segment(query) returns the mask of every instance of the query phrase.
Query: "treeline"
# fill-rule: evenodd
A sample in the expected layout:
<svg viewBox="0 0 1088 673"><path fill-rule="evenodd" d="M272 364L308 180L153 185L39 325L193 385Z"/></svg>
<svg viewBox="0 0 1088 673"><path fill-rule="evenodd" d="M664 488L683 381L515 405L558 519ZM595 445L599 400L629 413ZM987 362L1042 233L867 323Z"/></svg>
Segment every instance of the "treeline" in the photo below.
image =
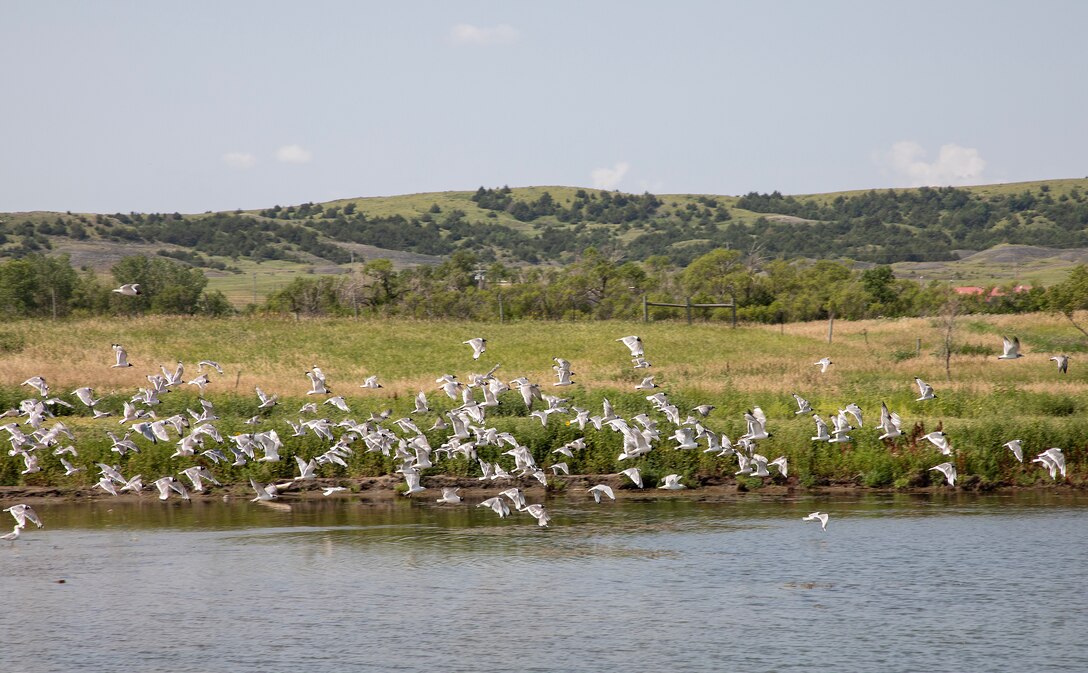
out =
<svg viewBox="0 0 1088 673"><path fill-rule="evenodd" d="M590 246L571 264L560 266L511 267L497 262L486 264L471 252L458 251L441 264L396 270L388 259L371 260L345 275L300 275L250 310L313 316L401 316L425 319L524 320L642 319L643 297L652 302L735 303L740 321L774 323L825 319L831 315L844 319L935 315L953 302L961 312L1012 313L1056 310L1073 319L1077 310L1088 309L1088 266L1077 267L1065 281L1047 289L999 287L979 295L958 295L948 283L933 281L926 284L895 277L890 266L878 265L862 269L830 260L808 261L765 260L730 249L715 249L680 267L659 254L641 262L617 260ZM224 316L236 313L220 291L207 291L207 279L197 268L160 256L124 258L111 269L112 285L90 271L76 272L66 256L33 255L0 263L0 318L105 315L170 314ZM697 309L695 318L722 321L732 317L728 309ZM126 283L139 283L142 294L133 298L112 292L113 288ZM681 317L675 309L651 307L655 320Z"/></svg>
<svg viewBox="0 0 1088 673"><path fill-rule="evenodd" d="M1038 192L1027 191L983 197L964 189L923 187L915 190L872 191L848 197L840 195L826 204L810 198L799 199L776 192L769 194L749 193L738 200L736 207L759 213L786 215L822 222L821 229L832 223L840 230L852 228L871 237L857 240L879 245L898 247L898 242L887 240L880 235L881 230L894 237L919 233L929 246L939 246L940 251L950 253L955 249L985 249L1001 243L1025 244L1052 247L1080 247L1088 245L1088 197L1078 189L1054 197L1047 185L1041 185ZM858 259L870 259L847 249L846 255Z"/></svg>
<svg viewBox="0 0 1088 673"><path fill-rule="evenodd" d="M111 273L117 284L109 286L91 271L79 273L71 266L66 255L49 257L38 254L32 254L22 258L0 262L0 317L5 319L20 318L62 318L66 316L168 314L224 316L235 312L221 291L206 291L207 279L199 270L166 258L135 256L124 258L112 268ZM139 283L142 294L138 296L125 296L112 292L113 288L126 283Z"/></svg>
<svg viewBox="0 0 1088 673"><path fill-rule="evenodd" d="M643 297L656 302L718 303L735 299L739 320L772 323L824 319L833 313L843 319L934 315L954 300L962 312L1024 312L1050 309L1048 292L1038 287L1016 293L1011 286L989 296L958 296L947 283L933 281L924 285L905 279L896 279L888 265L856 270L846 264L824 260L814 262L762 261L728 249L711 250L685 267L674 266L666 257L654 256L644 262L614 261L595 248L588 248L574 263L561 267L513 268L496 263L484 267L472 253L458 252L441 265L395 270L388 260L369 261L357 273L334 276L300 276L268 298L264 310L305 315L369 315L488 320L504 319L641 319ZM699 319L724 320L730 317L729 309L697 310ZM652 307L653 318L676 318L682 315L673 309Z"/></svg>

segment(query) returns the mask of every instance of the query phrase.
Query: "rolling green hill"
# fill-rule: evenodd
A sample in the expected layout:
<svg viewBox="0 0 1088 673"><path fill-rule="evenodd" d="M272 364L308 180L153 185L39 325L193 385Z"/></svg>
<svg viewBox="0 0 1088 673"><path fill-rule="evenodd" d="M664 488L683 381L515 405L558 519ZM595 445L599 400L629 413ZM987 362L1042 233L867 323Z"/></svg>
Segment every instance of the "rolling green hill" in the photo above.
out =
<svg viewBox="0 0 1088 673"><path fill-rule="evenodd" d="M1088 178L957 188L889 189L789 196L778 193L736 196L628 194L572 187L481 188L475 192L446 192L346 199L319 204L278 205L260 210L193 214L134 213L96 214L41 212L0 214L0 257L16 257L35 252L68 253L74 265L103 271L128 254L160 254L199 267L234 299L268 292L298 272L340 273L354 263L385 257L400 266L436 263L456 251L470 251L482 262L498 261L513 265L568 263L592 245L615 259L643 260L660 255L679 267L715 247L740 249L761 258L827 258L893 264L900 275L977 282L1003 281L1028 276L1044 282L1058 278L1065 268L1082 260L1081 248L1088 248ZM1024 262L993 261L1001 256L974 254L1004 245Z"/></svg>

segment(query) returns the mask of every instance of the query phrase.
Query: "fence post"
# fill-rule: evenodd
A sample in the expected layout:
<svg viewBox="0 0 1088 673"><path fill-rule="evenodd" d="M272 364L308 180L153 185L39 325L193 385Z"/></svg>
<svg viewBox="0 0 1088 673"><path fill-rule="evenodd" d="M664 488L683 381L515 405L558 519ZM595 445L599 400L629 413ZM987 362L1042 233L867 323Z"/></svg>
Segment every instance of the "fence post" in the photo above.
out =
<svg viewBox="0 0 1088 673"><path fill-rule="evenodd" d="M737 322L736 303L735 296L731 296L731 328L736 330Z"/></svg>
<svg viewBox="0 0 1088 673"><path fill-rule="evenodd" d="M692 323L692 305L691 298L687 296L686 301L686 312L687 322L690 326Z"/></svg>
<svg viewBox="0 0 1088 673"><path fill-rule="evenodd" d="M648 321L649 314L648 313L648 298L645 293L642 298L642 307L643 319L644 323Z"/></svg>
<svg viewBox="0 0 1088 673"><path fill-rule="evenodd" d="M829 314L828 333L827 339L829 344L832 344L833 334L834 313L832 310Z"/></svg>
<svg viewBox="0 0 1088 673"><path fill-rule="evenodd" d="M500 323L504 323L504 310L503 297L500 291L498 294L498 301L499 315Z"/></svg>
<svg viewBox="0 0 1088 673"><path fill-rule="evenodd" d="M917 337L916 342L916 355L920 355L921 343L921 339Z"/></svg>

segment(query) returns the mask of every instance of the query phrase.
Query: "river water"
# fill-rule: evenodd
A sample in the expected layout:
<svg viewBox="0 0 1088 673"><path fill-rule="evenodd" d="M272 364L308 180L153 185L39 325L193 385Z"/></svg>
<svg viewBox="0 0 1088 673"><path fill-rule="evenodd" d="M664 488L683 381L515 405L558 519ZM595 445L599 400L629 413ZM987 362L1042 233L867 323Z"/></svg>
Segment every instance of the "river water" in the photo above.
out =
<svg viewBox="0 0 1088 673"><path fill-rule="evenodd" d="M716 500L628 498L600 504L573 495L548 500L553 524L541 530L526 513L501 520L489 510L402 499L377 506L343 498L301 502L274 508L244 501L47 503L36 507L47 528L27 531L17 542L0 542L0 574L5 632L0 668L3 673L98 671L185 672L504 671L950 671L1088 671L1088 494L1030 493L1011 495L928 495L872 494L843 497L775 497L750 494ZM816 509L832 514L827 531L800 518Z"/></svg>

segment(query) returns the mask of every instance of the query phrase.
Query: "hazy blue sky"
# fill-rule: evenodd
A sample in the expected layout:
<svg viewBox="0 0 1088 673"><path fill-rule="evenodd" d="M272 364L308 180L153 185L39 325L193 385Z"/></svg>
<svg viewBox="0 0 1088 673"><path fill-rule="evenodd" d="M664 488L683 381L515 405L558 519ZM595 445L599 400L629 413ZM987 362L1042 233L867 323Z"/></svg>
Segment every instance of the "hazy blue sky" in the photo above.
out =
<svg viewBox="0 0 1088 673"><path fill-rule="evenodd" d="M0 211L41 209L101 212L193 212L486 186L579 185L640 192L741 194L753 190L805 193L876 187L986 183L1088 176L1087 2L590 2L150 1L0 1Z"/></svg>

